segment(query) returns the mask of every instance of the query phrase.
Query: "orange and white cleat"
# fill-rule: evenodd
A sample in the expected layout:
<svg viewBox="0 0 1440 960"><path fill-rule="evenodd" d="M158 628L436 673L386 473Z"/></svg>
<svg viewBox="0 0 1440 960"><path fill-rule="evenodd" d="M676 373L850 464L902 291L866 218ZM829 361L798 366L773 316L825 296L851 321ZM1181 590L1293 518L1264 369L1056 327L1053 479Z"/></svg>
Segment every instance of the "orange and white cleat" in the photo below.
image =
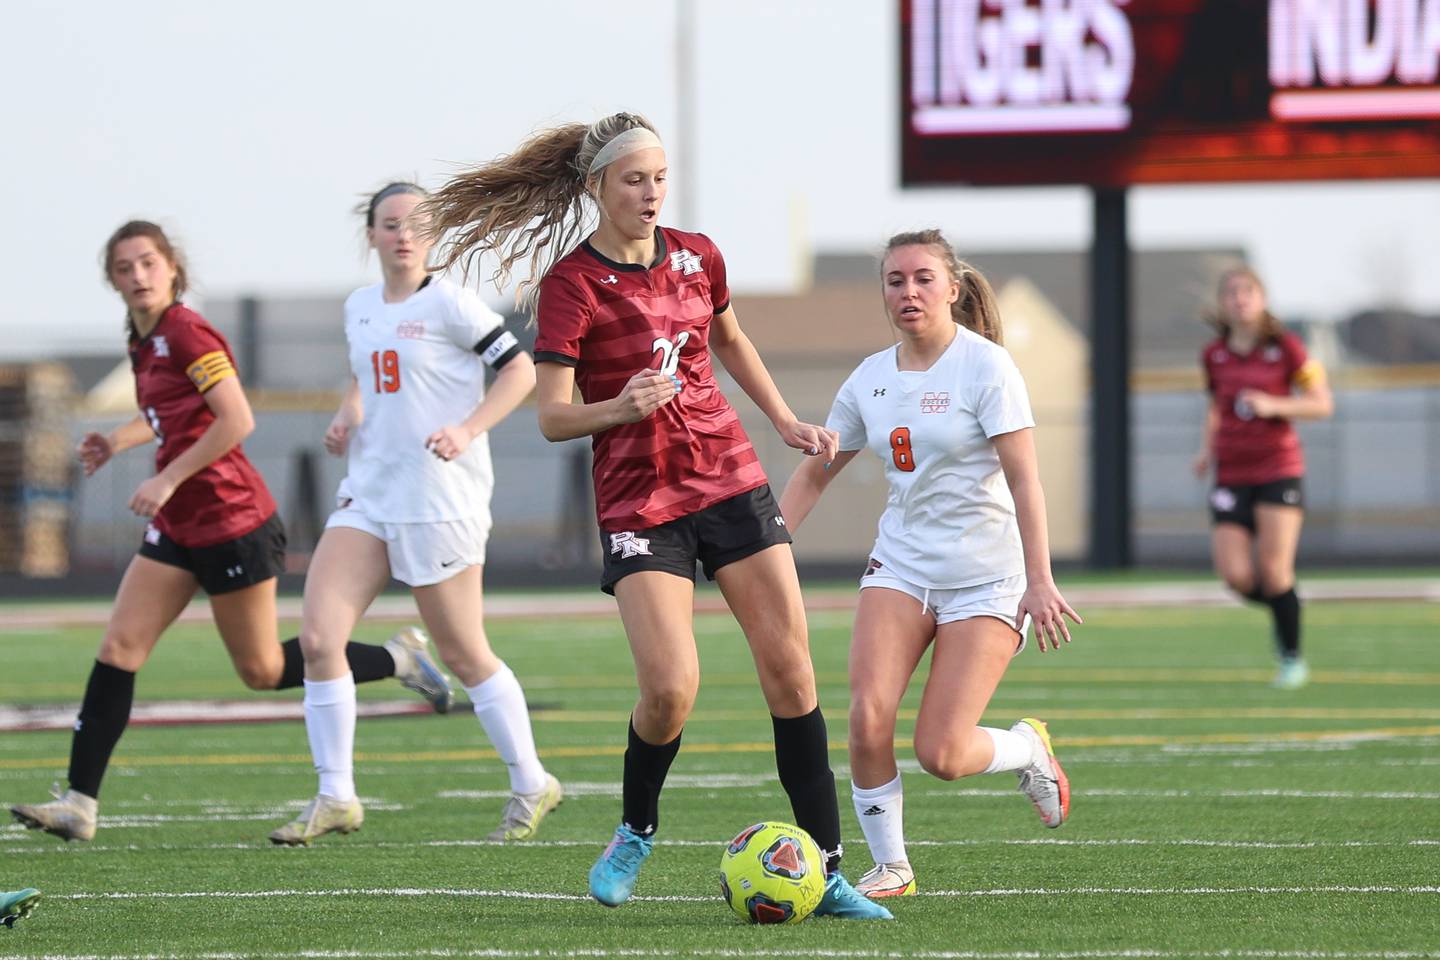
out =
<svg viewBox="0 0 1440 960"><path fill-rule="evenodd" d="M1034 718L1023 718L1010 729L1032 741L1034 759L1031 764L1017 771L1019 779L1019 790L1029 798L1044 824L1051 828L1057 828L1068 818L1070 803L1070 787L1068 779L1055 755L1046 723Z"/></svg>
<svg viewBox="0 0 1440 960"><path fill-rule="evenodd" d="M866 897L872 899L900 896L912 896L916 894L917 888L913 869L907 860L885 863L876 863L874 867L860 878L856 885L856 890Z"/></svg>

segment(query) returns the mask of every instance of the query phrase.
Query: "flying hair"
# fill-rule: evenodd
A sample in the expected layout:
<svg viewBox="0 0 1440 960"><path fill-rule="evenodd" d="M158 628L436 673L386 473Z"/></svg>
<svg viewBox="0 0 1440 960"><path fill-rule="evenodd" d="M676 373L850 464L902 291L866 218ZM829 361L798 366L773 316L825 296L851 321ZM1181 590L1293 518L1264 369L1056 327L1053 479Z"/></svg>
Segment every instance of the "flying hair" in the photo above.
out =
<svg viewBox="0 0 1440 960"><path fill-rule="evenodd" d="M619 112L589 125L572 123L544 130L529 138L514 152L453 176L422 205L431 239L438 244L438 269L461 265L465 278L484 255L494 253L500 262L488 279L499 289L508 282L516 262L529 259L530 267L517 292L517 302L534 317L540 282L552 267L577 246L596 216L592 191L598 191L607 163L591 168L604 147L628 130L643 129L655 134L654 126L642 116Z"/></svg>

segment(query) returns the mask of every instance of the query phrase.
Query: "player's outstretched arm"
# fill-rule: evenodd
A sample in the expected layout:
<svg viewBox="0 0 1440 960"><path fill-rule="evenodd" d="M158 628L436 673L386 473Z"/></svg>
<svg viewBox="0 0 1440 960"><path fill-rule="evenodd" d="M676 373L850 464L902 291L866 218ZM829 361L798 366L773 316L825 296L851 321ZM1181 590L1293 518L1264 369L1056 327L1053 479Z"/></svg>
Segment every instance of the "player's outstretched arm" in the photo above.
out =
<svg viewBox="0 0 1440 960"><path fill-rule="evenodd" d="M1084 622L1060 593L1053 579L1048 541L1047 516L1043 492L1040 483L1032 427L992 437L1015 506L1026 568L1027 587L1018 612L1021 619L1027 614L1032 617L1040 651L1044 652L1048 643L1050 648L1058 651L1062 638L1067 644L1071 639L1065 620L1066 615L1077 624Z"/></svg>
<svg viewBox="0 0 1440 960"><path fill-rule="evenodd" d="M154 431L143 414L137 414L132 420L121 425L108 435L95 432L88 432L77 447L77 453L87 477L92 475L115 455L128 449L151 442L155 439Z"/></svg>
<svg viewBox="0 0 1440 960"><path fill-rule="evenodd" d="M838 451L838 435L819 426L800 421L785 402L753 344L741 329L733 307L727 307L712 323L709 341L712 351L741 388L769 419L787 445L828 462L832 461Z"/></svg>
<svg viewBox="0 0 1440 960"><path fill-rule="evenodd" d="M494 381L469 417L459 424L446 426L432 433L426 440L426 448L442 460L451 460L461 455L473 440L491 429L516 409L533 390L536 382L535 366L528 353L519 352L499 370Z"/></svg>
<svg viewBox="0 0 1440 960"><path fill-rule="evenodd" d="M781 515L785 518L787 529L794 535L814 507L830 482L859 451L839 451L832 462L824 462L818 457L805 458L800 462L787 483L779 501Z"/></svg>

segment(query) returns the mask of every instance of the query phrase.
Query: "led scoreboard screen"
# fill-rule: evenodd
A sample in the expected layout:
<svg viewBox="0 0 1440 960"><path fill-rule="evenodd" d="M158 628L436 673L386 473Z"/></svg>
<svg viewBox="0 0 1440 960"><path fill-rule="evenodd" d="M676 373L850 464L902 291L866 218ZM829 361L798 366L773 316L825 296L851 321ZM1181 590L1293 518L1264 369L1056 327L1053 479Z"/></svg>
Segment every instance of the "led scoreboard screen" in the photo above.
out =
<svg viewBox="0 0 1440 960"><path fill-rule="evenodd" d="M906 184L1083 184L1114 187L1137 183L1363 178L1440 177L1440 0L901 0L902 181Z"/></svg>

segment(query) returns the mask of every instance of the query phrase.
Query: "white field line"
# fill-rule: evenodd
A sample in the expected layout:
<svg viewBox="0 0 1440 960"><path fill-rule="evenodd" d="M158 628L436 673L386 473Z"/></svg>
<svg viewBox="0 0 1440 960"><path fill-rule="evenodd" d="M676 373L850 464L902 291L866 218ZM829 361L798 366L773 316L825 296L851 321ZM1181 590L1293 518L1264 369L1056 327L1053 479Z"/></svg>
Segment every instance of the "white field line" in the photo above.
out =
<svg viewBox="0 0 1440 960"><path fill-rule="evenodd" d="M1074 887L994 888L918 892L917 896L938 898L1036 896L1186 896L1336 894L1367 895L1440 895L1440 886L1428 885L1393 886L1389 885L1316 885L1310 886L1165 887ZM344 888L317 890L281 889L254 891L117 892L61 894L49 898L60 900L149 900L305 898L310 897L451 897L578 902L591 902L588 894L466 888ZM719 894L704 896L675 895L665 896L636 896L631 900L645 902L717 902Z"/></svg>
<svg viewBox="0 0 1440 960"><path fill-rule="evenodd" d="M567 950L514 950L498 948L455 949L435 948L398 951L374 950L308 950L288 952L213 952L125 954L37 954L33 960L407 960L411 958L431 958L435 960L570 960L574 958L593 958L597 960L664 957L719 958L772 958L776 960L805 960L812 957L827 960L1030 960L1103 960L1108 957L1123 960L1182 960L1194 957L1221 958L1225 960L1419 960L1440 957L1440 953L1425 951L1365 951L1200 949L1189 951L1144 948L1060 951L903 951L824 949L785 950L773 949L723 949L686 950L643 948L578 948Z"/></svg>
<svg viewBox="0 0 1440 960"><path fill-rule="evenodd" d="M1310 850L1352 848L1440 847L1440 838L1408 839L1389 841L1299 841L1295 842L1183 839L1158 840L1134 838L1084 839L1034 838L1017 839L906 840L909 847L1083 847L1092 848L1159 847L1273 850ZM0 849L0 854L65 854L82 849L91 853L152 851L268 851L274 847L259 840L248 842L193 844L87 844L82 848L47 842L22 848ZM404 842L394 841L366 841L350 839L343 844L346 849L482 848L504 846L514 852L515 844L481 839L463 839ZM592 840L527 840L520 849L599 848L605 840L598 837ZM660 839L656 844L666 848L720 849L728 841L719 838L710 840ZM19 826L5 830L15 835L0 836L0 842L20 840L27 831ZM846 844L857 848L867 846L862 838L846 838Z"/></svg>
<svg viewBox="0 0 1440 960"><path fill-rule="evenodd" d="M1440 800L1440 792L1400 791L1312 791L1272 788L1228 790L1096 788L1084 790L1082 796L1089 798L1105 797L1166 799L1177 798L1229 799L1272 798L1345 800ZM718 777L694 779L701 782L677 783L666 782L666 789L705 789L710 790L772 788L779 791L779 781L772 777ZM1015 789L959 788L906 790L906 796L985 798L1009 798L1015 795ZM564 783L566 796L621 796L622 784L602 782ZM484 800L509 798L510 792L501 790L446 790L436 794L439 799L465 799Z"/></svg>
<svg viewBox="0 0 1440 960"><path fill-rule="evenodd" d="M1076 608L1172 606L1178 604L1210 606L1239 606L1243 604L1216 582L1164 582L1109 586L1067 586L1065 595ZM486 615L489 619L618 616L615 600L592 591L538 595L486 592ZM1412 600L1440 602L1440 581L1421 577L1385 579L1305 580L1299 588L1303 600ZM106 624L113 604L108 601L78 603L50 602L6 604L3 631L65 626L94 626ZM366 621L415 621L418 615L412 597L383 595L367 610ZM849 611L855 607L856 590L809 590L804 597L808 611ZM695 605L697 612L723 612L727 609L718 591L697 591ZM181 623L212 623L212 616L207 603L195 600L179 617ZM280 618L299 619L301 612L301 598L284 596L277 604Z"/></svg>
<svg viewBox="0 0 1440 960"><path fill-rule="evenodd" d="M288 952L221 952L117 954L37 954L33 960L407 960L411 958L432 958L436 960L570 960L574 958L592 958L596 960L667 957L803 960L811 957L826 960L1025 960L1103 960L1108 957L1123 960L1182 960L1194 957L1221 958L1225 960L1419 960L1440 957L1440 953L1408 951L1367 951L1199 949L1191 951L1143 948L1063 951L903 951L824 949L785 950L773 949L723 949L686 950L643 948L578 948L567 950L517 950L498 948L424 948L401 951L371 950L307 950Z"/></svg>

